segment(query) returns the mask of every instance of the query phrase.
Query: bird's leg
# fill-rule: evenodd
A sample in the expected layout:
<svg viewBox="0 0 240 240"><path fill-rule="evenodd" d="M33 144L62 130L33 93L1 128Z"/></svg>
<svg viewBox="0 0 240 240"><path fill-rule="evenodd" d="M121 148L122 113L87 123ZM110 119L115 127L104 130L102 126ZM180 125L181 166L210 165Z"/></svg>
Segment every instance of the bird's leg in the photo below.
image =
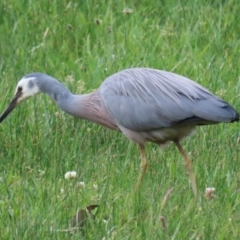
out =
<svg viewBox="0 0 240 240"><path fill-rule="evenodd" d="M139 145L140 149L141 161L140 167L141 167L139 176L138 177L137 184L135 186L135 190L136 192L139 188L141 184L143 177L145 174L148 167L148 164L145 151L145 146L143 145Z"/></svg>
<svg viewBox="0 0 240 240"><path fill-rule="evenodd" d="M197 198L197 189L196 182L193 169L192 161L191 159L184 150L181 145L179 141L177 140L175 140L174 143L175 143L177 147L184 159L186 168L187 168L187 172L188 172L192 187L194 195L195 195L195 198Z"/></svg>

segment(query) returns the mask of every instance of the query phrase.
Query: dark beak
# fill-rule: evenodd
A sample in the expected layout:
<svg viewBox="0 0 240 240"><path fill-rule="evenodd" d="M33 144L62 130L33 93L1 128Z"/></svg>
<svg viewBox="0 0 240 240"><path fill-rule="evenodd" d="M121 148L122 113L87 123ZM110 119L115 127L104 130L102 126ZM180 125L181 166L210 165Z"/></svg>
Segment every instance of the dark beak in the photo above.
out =
<svg viewBox="0 0 240 240"><path fill-rule="evenodd" d="M2 114L0 117L0 123L7 117L16 106L18 102L19 97L22 95L22 91L18 91L15 96L12 100L7 108Z"/></svg>

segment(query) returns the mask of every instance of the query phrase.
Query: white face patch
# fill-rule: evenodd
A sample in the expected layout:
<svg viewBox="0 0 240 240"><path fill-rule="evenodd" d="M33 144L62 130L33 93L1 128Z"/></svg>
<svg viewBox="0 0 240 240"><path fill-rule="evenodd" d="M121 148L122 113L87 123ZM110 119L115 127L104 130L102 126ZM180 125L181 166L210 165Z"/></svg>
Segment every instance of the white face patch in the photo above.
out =
<svg viewBox="0 0 240 240"><path fill-rule="evenodd" d="M18 83L15 92L15 94L20 91L22 92L22 95L19 97L18 102L18 103L40 92L40 90L36 84L36 81L35 83L36 78L34 77L23 77Z"/></svg>

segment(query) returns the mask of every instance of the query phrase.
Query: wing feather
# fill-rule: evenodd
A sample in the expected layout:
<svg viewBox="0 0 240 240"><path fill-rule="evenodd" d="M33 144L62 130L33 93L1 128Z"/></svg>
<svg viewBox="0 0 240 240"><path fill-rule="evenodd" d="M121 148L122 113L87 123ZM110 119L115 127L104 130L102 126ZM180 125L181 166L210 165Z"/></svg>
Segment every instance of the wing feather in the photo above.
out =
<svg viewBox="0 0 240 240"><path fill-rule="evenodd" d="M134 68L121 71L107 78L102 84L99 89L100 95L107 109L119 125L121 125L132 130L145 131L169 127L177 124L191 122L195 124L208 124L222 122L230 122L235 120L238 116L235 110L227 103L215 96L202 86L185 77L169 72L159 70L143 68Z"/></svg>

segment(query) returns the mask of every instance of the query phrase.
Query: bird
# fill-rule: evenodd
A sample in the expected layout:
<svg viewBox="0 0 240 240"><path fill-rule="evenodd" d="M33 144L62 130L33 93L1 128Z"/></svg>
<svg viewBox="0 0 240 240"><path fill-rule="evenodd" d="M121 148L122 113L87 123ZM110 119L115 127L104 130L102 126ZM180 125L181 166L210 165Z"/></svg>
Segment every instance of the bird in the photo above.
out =
<svg viewBox="0 0 240 240"><path fill-rule="evenodd" d="M139 67L122 70L109 76L103 81L98 89L90 93L78 95L74 94L55 78L43 73L30 73L22 77L18 82L13 99L0 117L0 124L16 106L24 100L41 92L49 95L63 111L75 117L85 119L101 125L112 130L117 130L121 132L129 139L139 145L141 159L140 170L135 189L139 189L148 167L148 163L145 148L147 142L152 142L160 146L172 142L174 143L182 156L184 160L194 196L197 197L197 188L192 161L181 145L181 140L193 134L198 126L222 123L230 123L239 121L239 113L229 104L215 95L199 84L185 77L169 71Z"/></svg>

